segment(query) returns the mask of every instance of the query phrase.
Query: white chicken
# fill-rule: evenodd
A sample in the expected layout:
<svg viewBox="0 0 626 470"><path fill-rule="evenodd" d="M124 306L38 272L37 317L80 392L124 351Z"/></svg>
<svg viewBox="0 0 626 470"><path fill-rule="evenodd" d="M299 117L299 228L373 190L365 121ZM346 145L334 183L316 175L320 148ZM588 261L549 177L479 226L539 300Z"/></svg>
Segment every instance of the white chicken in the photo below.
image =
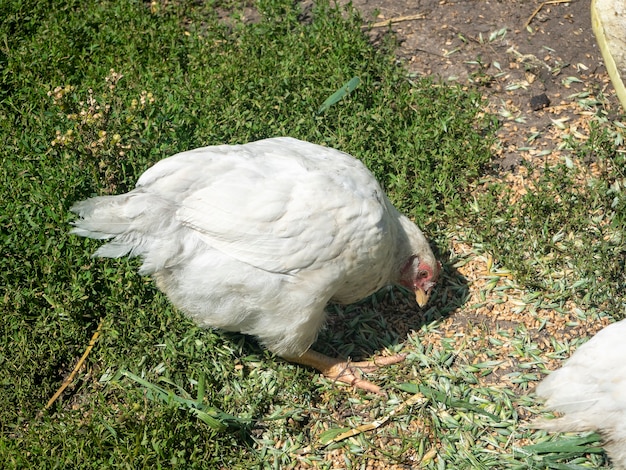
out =
<svg viewBox="0 0 626 470"><path fill-rule="evenodd" d="M536 392L538 396L545 399L547 408L563 414L563 416L552 420L543 420L534 423L535 427L558 432L572 432L599 431L605 439L604 446L616 469L626 469L626 319L610 325L602 330L586 343L579 347L560 369L553 372L538 385Z"/></svg>
<svg viewBox="0 0 626 470"><path fill-rule="evenodd" d="M152 276L173 304L200 325L253 335L269 350L287 360L317 368L324 376L379 394L380 388L361 377L360 372L403 361L404 355L377 358L374 362L353 362L332 358L310 349L325 321L325 306L329 301L346 304L355 302L394 282L414 290L419 306L425 305L441 269L420 229L394 208L377 182L363 164L346 153L283 136L240 145L207 147L180 153L157 163L140 177L134 190L122 195L97 197L77 203L70 209L79 215L72 232L80 236L110 240L93 254L102 257L140 256L143 262L139 273Z"/></svg>

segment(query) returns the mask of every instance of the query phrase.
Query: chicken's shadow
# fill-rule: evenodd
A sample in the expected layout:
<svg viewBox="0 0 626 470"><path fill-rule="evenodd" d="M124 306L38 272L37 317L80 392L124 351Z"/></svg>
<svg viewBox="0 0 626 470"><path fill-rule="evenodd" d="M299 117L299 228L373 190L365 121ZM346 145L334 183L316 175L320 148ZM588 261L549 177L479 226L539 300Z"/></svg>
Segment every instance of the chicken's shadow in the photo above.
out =
<svg viewBox="0 0 626 470"><path fill-rule="evenodd" d="M333 357L342 357L357 360L367 359L383 349L393 347L406 341L409 334L420 329L423 325L450 315L464 304L470 295L466 278L453 267L449 260L439 257L443 265L442 275L438 285L432 294L429 303L422 309L418 306L412 293L406 289L396 286L390 286L357 303L346 306L331 304L327 306L328 315L326 324L312 348Z"/></svg>

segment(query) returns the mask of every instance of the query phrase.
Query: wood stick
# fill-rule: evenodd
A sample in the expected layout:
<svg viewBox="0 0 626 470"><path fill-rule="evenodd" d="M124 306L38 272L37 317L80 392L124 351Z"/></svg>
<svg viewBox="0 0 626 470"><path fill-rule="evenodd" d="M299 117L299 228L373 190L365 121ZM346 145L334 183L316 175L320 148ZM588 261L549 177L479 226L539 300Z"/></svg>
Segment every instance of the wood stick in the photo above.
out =
<svg viewBox="0 0 626 470"><path fill-rule="evenodd" d="M571 3L572 0L547 0L549 1L545 1L539 5L531 15L527 21L524 26L525 28L528 27L534 18L540 11L545 5L552 4Z"/></svg>
<svg viewBox="0 0 626 470"><path fill-rule="evenodd" d="M404 402L400 404L386 415L381 418L370 423L366 423L339 434L328 441L318 446L310 445L297 452L300 455L311 453L316 448L324 448L334 443L337 443L360 434L377 429L406 407L425 403L427 400L422 393L416 393Z"/></svg>
<svg viewBox="0 0 626 470"><path fill-rule="evenodd" d="M415 15L410 15L398 17L393 18L375 23L371 25L366 25L362 27L363 29L383 27L393 24L406 21L411 21L425 18L425 14L413 14Z"/></svg>
<svg viewBox="0 0 626 470"><path fill-rule="evenodd" d="M93 348L100 334L103 324L104 319L101 319L99 324L90 341L90 342L82 356L71 373L64 381L58 390L48 402L44 409L44 410L48 410L70 384L74 379L79 370L82 366L87 357Z"/></svg>

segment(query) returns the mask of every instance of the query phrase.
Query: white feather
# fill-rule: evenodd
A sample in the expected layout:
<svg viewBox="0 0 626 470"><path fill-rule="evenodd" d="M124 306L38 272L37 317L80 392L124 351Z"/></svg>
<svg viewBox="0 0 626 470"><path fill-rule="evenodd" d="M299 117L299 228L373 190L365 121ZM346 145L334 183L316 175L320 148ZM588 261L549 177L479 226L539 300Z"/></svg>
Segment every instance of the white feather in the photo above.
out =
<svg viewBox="0 0 626 470"><path fill-rule="evenodd" d="M548 430L561 432L574 431L599 431L606 440L605 447L616 468L626 468L626 319L606 327L579 348L565 363L563 367L553 372L539 384L536 390L537 395L546 400L546 407L564 414L559 419L541 421L537 426Z"/></svg>

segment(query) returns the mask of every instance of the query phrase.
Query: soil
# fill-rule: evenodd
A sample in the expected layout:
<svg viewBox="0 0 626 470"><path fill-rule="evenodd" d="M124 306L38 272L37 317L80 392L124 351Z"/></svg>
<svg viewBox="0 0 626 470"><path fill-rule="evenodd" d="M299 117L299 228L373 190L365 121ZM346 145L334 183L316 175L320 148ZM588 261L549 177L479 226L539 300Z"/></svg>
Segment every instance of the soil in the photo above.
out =
<svg viewBox="0 0 626 470"><path fill-rule="evenodd" d="M595 95L602 94L612 104L611 109L619 109L591 27L590 0L553 0L549 1L505 0L352 0L353 5L360 10L369 29L368 33L374 42L391 30L399 42L396 53L411 73L420 76L435 76L446 82L478 87L489 100L491 111L500 114L504 122L499 134L500 144L494 152L496 167L503 171L515 170L522 160L520 149L527 149L530 136L536 149L557 148L545 133L554 120L576 122L578 112L570 105L578 92L590 91Z"/></svg>

